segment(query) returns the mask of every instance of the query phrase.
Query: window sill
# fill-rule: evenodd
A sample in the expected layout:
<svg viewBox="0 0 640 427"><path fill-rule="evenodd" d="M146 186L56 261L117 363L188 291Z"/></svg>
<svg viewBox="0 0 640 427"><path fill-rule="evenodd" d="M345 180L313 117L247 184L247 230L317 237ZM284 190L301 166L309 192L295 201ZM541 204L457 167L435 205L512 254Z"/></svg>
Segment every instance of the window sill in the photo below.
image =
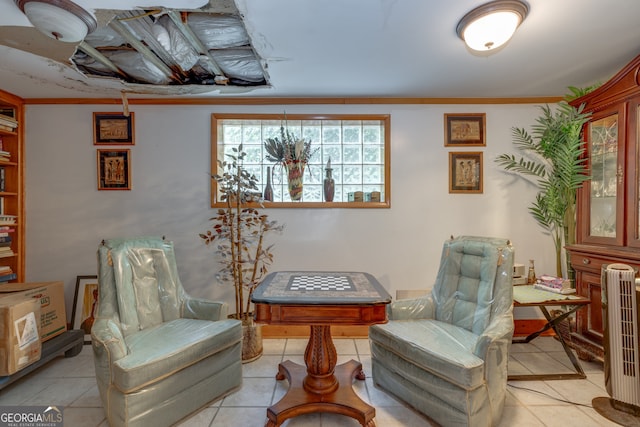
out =
<svg viewBox="0 0 640 427"><path fill-rule="evenodd" d="M390 208L390 201L382 202L307 202L301 201L299 202L264 202L263 204L265 209L272 208L328 208L339 209L343 208L347 209L351 208L366 209L379 209ZM212 208L226 208L227 204L223 202L217 202L212 204ZM258 204L253 203L247 206L259 207Z"/></svg>

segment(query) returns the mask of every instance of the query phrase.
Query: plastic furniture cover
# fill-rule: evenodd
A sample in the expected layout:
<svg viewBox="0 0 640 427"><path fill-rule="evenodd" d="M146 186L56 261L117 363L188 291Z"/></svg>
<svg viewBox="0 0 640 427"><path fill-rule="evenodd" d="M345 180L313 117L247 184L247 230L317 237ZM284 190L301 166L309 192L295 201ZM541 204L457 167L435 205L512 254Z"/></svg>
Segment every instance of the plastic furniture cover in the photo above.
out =
<svg viewBox="0 0 640 427"><path fill-rule="evenodd" d="M512 278L514 251L507 239L462 236L445 242L436 281L430 294L416 299L395 301L388 308L390 321L386 324L371 326L369 331L372 359L372 374L374 383L402 400L415 409L444 426L486 426L497 425L502 415L506 395L508 354L514 330L512 292Z"/></svg>
<svg viewBox="0 0 640 427"><path fill-rule="evenodd" d="M173 243L155 237L105 240L98 248L99 295L97 316L92 327L92 343L97 384L108 422L112 426L169 426L209 403L236 390L241 386L242 376L241 350L242 330L240 321L227 319L227 304L188 297L178 278Z"/></svg>

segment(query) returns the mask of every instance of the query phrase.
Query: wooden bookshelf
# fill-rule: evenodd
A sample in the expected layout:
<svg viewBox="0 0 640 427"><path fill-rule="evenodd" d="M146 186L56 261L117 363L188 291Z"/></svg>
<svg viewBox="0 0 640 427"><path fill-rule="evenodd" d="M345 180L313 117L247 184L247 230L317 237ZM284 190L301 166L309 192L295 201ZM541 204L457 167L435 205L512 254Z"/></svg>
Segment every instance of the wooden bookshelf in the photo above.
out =
<svg viewBox="0 0 640 427"><path fill-rule="evenodd" d="M0 137L1 143L0 152L4 152L0 157L0 209L0 218L0 245L3 245L3 240L9 240L10 254L3 250L0 260L0 267L10 267L16 278L9 282L23 282L25 275L24 249L25 225L24 198L24 100L7 92L0 90ZM0 276L0 282L4 281L4 276Z"/></svg>

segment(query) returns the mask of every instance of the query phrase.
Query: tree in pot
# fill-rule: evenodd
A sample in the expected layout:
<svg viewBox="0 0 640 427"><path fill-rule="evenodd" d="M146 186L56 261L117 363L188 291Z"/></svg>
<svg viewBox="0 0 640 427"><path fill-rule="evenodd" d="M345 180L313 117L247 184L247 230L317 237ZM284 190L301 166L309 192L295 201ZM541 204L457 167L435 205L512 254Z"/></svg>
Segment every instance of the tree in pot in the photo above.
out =
<svg viewBox="0 0 640 427"><path fill-rule="evenodd" d="M257 177L246 170L243 165L246 155L241 144L238 148L233 148L231 154L227 154L228 161L217 160L221 174L211 175L218 185L221 195L221 201L226 203L225 207L218 210L216 215L210 219L212 225L206 232L198 234L208 246L215 243L215 253L220 259L222 266L216 275L216 279L223 283L230 283L234 286L235 296L235 313L229 316L241 320L243 324L243 362L248 362L256 359L262 355L262 339L260 325L254 325L251 309L251 295L267 272L267 268L273 262L272 245L266 245L265 238L269 233L282 231L283 226L274 221L270 221L267 216L258 209L262 204Z"/></svg>
<svg viewBox="0 0 640 427"><path fill-rule="evenodd" d="M542 113L531 128L531 134L522 128L512 127L513 142L517 149L526 153L527 158L523 156L518 159L512 154L502 154L494 160L506 170L516 173L526 179L533 179L540 189L528 210L541 227L552 237L555 248L557 276L572 279L573 275L568 256L565 267L566 275L563 275L563 249L565 245L575 243L576 223L576 190L586 181L590 179L585 151L586 145L582 137L582 128L590 117L590 113L583 113L584 104L575 109L568 101L594 90L596 85L585 89L570 88L571 93L562 100L554 111L547 105L540 107Z"/></svg>

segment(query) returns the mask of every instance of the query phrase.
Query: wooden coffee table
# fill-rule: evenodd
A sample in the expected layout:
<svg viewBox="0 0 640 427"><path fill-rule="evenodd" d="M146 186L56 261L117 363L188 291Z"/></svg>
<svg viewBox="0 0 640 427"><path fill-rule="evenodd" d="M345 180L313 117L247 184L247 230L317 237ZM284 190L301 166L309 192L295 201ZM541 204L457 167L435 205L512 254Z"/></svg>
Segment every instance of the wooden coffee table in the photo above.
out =
<svg viewBox="0 0 640 427"><path fill-rule="evenodd" d="M306 367L288 360L279 364L276 380L288 379L289 389L281 400L267 409L267 427L278 427L287 419L304 414L318 412L331 412L351 417L359 421L362 426L375 427L375 409L357 396L352 387L353 379L365 380L361 363L353 360L336 367L337 354L331 335L331 325L369 325L387 322L386 307L391 301L391 297L375 278L368 273L356 272L275 272L268 275L253 293L252 300L255 305L255 322L278 325L310 325L310 336L304 357Z"/></svg>

